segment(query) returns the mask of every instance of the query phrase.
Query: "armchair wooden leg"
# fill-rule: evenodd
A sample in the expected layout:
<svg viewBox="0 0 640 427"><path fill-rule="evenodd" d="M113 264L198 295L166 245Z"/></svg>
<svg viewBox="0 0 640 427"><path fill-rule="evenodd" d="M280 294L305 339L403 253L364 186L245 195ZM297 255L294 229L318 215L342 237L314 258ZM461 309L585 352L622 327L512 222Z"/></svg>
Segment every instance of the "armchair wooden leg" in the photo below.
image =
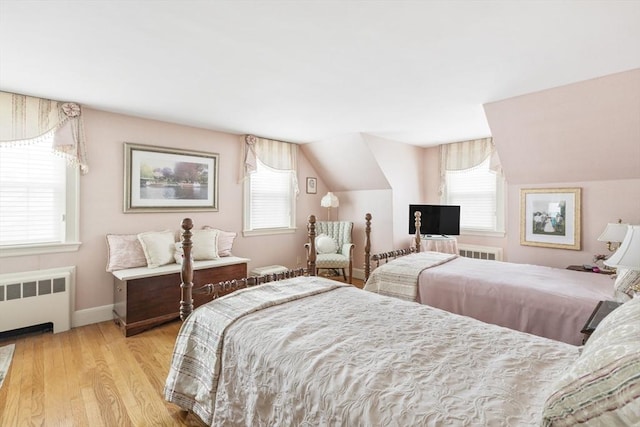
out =
<svg viewBox="0 0 640 427"><path fill-rule="evenodd" d="M342 270L342 274L345 281L347 280L346 273L344 268L340 269Z"/></svg>

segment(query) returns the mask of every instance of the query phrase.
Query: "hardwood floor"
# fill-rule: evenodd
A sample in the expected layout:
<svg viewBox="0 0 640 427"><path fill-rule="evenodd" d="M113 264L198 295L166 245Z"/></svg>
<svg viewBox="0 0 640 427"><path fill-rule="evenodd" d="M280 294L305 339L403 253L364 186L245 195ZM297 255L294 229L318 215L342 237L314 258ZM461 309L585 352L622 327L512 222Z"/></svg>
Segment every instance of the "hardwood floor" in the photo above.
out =
<svg viewBox="0 0 640 427"><path fill-rule="evenodd" d="M175 339L181 323L177 321L165 324L126 339L113 322L109 321L76 328L57 334L45 333L0 341L0 345L15 343L16 347L9 373L0 389L0 426L104 426L108 427L141 426L202 426L198 419L164 400L162 394ZM354 286L363 287L362 281L354 279Z"/></svg>
<svg viewBox="0 0 640 427"><path fill-rule="evenodd" d="M113 322L109 321L73 329L59 334L48 333L20 338L14 341L16 346L11 368L0 391L0 426L24 426L29 425L60 426L201 426L198 420L182 411L177 407L164 401L162 391L180 321L175 321L126 339ZM2 345L12 343L3 340Z"/></svg>

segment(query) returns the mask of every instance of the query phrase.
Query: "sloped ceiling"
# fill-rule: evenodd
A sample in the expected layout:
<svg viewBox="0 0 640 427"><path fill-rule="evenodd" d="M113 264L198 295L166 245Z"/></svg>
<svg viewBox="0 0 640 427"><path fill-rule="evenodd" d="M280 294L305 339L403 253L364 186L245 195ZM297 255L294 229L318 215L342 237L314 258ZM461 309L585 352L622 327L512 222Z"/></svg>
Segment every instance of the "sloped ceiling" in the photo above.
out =
<svg viewBox="0 0 640 427"><path fill-rule="evenodd" d="M331 191L352 191L367 190L390 189L391 187L369 147L361 134L355 133L319 142L304 144L300 147L322 179Z"/></svg>
<svg viewBox="0 0 640 427"><path fill-rule="evenodd" d="M483 105L507 180L510 184L527 184L640 178L640 69L629 71Z"/></svg>

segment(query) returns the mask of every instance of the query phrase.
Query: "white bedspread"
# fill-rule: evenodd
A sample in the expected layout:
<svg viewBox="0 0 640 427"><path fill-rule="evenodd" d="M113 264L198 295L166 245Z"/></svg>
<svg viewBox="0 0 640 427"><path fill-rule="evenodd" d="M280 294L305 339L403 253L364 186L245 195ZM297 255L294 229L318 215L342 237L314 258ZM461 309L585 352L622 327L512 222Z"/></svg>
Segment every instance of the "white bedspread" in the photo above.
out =
<svg viewBox="0 0 640 427"><path fill-rule="evenodd" d="M207 331L206 310L198 309L185 323L176 343L176 351L164 394L168 400L192 411L210 425L229 426L418 426L527 426L539 425L543 403L550 392L550 386L579 354L577 347L487 324L422 305L361 291L353 287L342 287L249 313L230 322L222 339L217 390L206 387L213 367L211 348L218 348L215 334L187 334L196 327ZM294 281L330 281L320 278L297 278L274 283L278 287L287 287ZM184 363L186 359L198 360L200 367Z"/></svg>
<svg viewBox="0 0 640 427"><path fill-rule="evenodd" d="M410 301L416 301L417 297L417 287L419 274L424 270L444 263L457 257L459 255L428 251L424 252L415 253L400 257L382 265L375 269L369 277L364 287L365 290Z"/></svg>

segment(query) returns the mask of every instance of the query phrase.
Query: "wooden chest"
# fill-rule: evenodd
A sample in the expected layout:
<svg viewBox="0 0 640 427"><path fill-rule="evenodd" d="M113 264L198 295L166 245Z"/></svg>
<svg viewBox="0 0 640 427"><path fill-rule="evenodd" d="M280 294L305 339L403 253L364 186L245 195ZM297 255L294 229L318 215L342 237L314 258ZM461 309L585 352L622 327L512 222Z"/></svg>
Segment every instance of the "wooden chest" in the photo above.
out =
<svg viewBox="0 0 640 427"><path fill-rule="evenodd" d="M175 264L171 266L165 266L155 269L141 268L122 270L114 272L114 319L127 337L144 331L160 324L179 318L181 291L180 265ZM195 262L193 283L195 287L210 283L242 278L247 276L247 265L248 259L235 257L224 257L221 262L209 261ZM194 295L194 308L211 300L211 296L203 295Z"/></svg>

